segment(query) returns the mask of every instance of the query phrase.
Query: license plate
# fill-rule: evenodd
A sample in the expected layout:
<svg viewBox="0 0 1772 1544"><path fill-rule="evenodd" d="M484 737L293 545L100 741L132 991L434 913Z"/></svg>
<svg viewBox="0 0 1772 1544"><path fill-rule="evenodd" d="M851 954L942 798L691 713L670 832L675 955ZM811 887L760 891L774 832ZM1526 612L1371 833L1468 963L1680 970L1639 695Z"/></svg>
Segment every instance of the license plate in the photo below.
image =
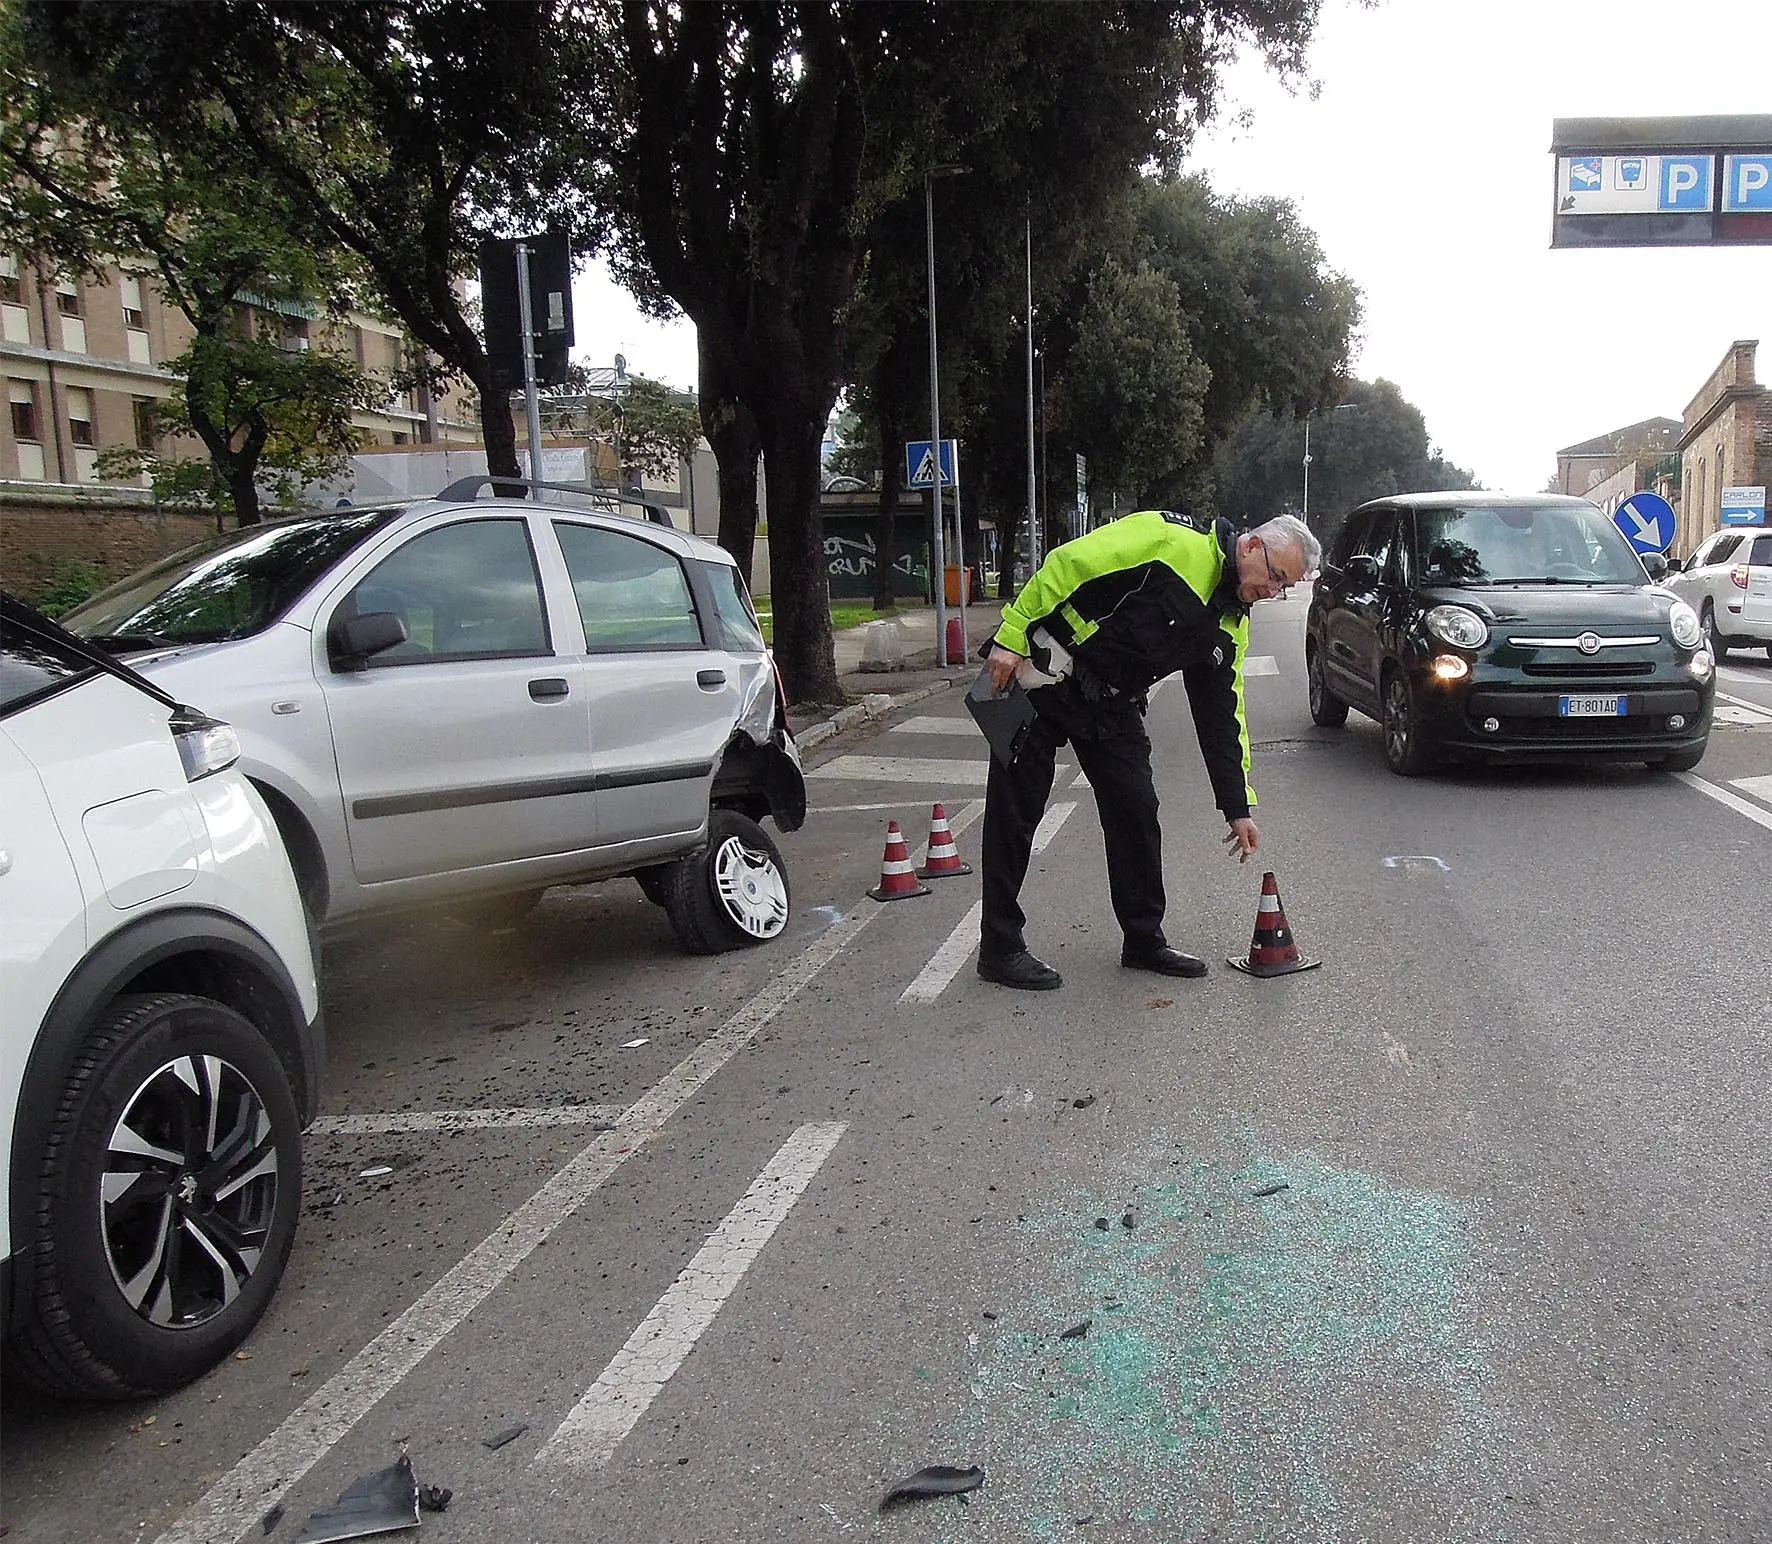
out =
<svg viewBox="0 0 1772 1544"><path fill-rule="evenodd" d="M1576 717L1627 716L1627 698L1622 695L1601 696L1562 696L1559 700L1559 712L1561 716Z"/></svg>

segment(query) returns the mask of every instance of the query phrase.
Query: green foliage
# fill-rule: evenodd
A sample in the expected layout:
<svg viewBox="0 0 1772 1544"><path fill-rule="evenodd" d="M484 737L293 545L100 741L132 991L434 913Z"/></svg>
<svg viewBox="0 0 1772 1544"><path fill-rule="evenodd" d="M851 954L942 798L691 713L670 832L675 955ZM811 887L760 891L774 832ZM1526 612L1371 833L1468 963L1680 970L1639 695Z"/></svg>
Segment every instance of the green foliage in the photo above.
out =
<svg viewBox="0 0 1772 1544"><path fill-rule="evenodd" d="M1446 461L1430 444L1422 413L1404 399L1395 384L1381 379L1373 383L1350 382L1342 403L1310 420L1309 520L1314 529L1329 534L1347 512L1365 501L1395 493L1474 487L1472 475ZM1220 454L1216 462L1217 510L1242 525L1253 524L1280 513L1301 513L1304 496L1304 421L1259 411L1251 414Z"/></svg>
<svg viewBox="0 0 1772 1544"><path fill-rule="evenodd" d="M18 586L19 597L52 618L59 617L100 591L111 581L102 568L82 558L67 558L60 561L50 574Z"/></svg>
<svg viewBox="0 0 1772 1544"><path fill-rule="evenodd" d="M586 373L582 367L573 367L566 388L582 393L581 397L557 398L543 408L544 429L555 433L579 436L609 444L623 470L660 478L677 472L683 459L692 456L701 436L701 417L694 398L659 382L637 374L628 378L617 396L594 395L585 390Z"/></svg>

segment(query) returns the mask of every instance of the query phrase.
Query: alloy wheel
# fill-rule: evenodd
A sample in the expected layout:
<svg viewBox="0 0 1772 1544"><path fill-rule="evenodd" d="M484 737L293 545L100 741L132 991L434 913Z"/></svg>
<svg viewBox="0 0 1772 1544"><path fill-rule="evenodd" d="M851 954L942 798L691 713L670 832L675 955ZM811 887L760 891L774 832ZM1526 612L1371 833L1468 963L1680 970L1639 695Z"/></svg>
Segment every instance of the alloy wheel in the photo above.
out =
<svg viewBox="0 0 1772 1544"><path fill-rule="evenodd" d="M767 852L751 848L735 835L722 842L712 856L712 881L720 904L735 924L751 937L761 940L773 937L785 928L789 910L787 888L781 873Z"/></svg>

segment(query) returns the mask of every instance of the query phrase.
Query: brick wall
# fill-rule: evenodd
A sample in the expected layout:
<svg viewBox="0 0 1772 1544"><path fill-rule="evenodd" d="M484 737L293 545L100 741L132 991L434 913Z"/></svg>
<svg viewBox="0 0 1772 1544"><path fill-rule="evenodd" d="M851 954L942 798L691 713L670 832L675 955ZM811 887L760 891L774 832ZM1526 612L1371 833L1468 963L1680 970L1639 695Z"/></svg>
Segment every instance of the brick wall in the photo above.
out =
<svg viewBox="0 0 1772 1544"><path fill-rule="evenodd" d="M0 587L32 603L62 581L72 563L89 563L107 583L215 533L214 515L167 511L146 503L102 497L57 500L0 495Z"/></svg>

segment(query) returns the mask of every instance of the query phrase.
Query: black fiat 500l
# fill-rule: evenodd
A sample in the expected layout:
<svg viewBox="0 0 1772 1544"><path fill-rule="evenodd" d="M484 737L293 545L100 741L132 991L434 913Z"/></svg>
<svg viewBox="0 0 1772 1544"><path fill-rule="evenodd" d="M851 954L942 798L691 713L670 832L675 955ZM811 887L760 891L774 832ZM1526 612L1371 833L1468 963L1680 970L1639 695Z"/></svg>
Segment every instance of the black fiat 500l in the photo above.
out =
<svg viewBox="0 0 1772 1544"><path fill-rule="evenodd" d="M1711 722L1714 667L1698 617L1689 606L1652 582L1644 561L1598 507L1575 497L1462 491L1398 496L1368 503L1353 511L1330 544L1308 614L1306 648L1311 713L1319 726L1339 726L1353 707L1381 723L1386 762L1398 775L1418 775L1446 756L1512 759L1570 756L1643 761L1678 771L1694 767L1704 754Z"/></svg>

